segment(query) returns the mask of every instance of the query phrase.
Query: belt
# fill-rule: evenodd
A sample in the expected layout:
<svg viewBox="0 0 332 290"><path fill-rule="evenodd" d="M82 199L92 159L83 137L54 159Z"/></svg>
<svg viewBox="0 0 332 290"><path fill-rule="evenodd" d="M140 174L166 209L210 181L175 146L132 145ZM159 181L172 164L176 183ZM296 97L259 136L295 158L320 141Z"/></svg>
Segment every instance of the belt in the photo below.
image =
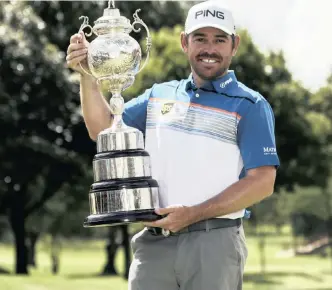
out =
<svg viewBox="0 0 332 290"><path fill-rule="evenodd" d="M206 220L195 223L175 233L169 231L161 228L155 227L148 227L148 230L151 234L156 236L163 235L166 237L170 235L176 235L197 231L208 231L212 229L224 228L237 226L238 227L240 226L242 222L242 218L234 219L218 218L214 218L212 219Z"/></svg>

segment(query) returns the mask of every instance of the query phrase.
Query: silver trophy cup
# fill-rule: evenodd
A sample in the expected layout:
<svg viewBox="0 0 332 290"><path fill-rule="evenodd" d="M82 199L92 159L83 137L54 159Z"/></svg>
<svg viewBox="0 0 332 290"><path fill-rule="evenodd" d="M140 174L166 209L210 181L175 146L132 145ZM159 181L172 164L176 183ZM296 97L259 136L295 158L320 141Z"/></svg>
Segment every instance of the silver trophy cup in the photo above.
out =
<svg viewBox="0 0 332 290"><path fill-rule="evenodd" d="M84 221L84 227L109 226L144 221L152 221L160 218L153 210L159 206L159 199L158 182L151 177L150 156L144 149L143 133L134 128L126 126L121 118L124 108L124 101L120 93L133 84L136 74L140 72L148 61L151 44L151 40L148 28L137 14L140 10L135 11L133 24L126 18L120 15L119 9L114 8L114 1L108 1L108 8L104 9L103 16L94 22L94 27L89 26L88 17L82 16L84 20L80 32L86 28L91 30L86 36L94 35L98 36L90 43L87 54L87 60L90 73L85 71L96 79L100 89L107 87L112 96L109 103L113 117L112 126L99 133L97 140L97 153L94 157L93 164L94 181L89 192L90 214ZM141 55L141 49L136 40L129 36L130 31L140 32L140 29L135 29L136 23L144 26L147 32L147 56L144 64L140 69Z"/></svg>

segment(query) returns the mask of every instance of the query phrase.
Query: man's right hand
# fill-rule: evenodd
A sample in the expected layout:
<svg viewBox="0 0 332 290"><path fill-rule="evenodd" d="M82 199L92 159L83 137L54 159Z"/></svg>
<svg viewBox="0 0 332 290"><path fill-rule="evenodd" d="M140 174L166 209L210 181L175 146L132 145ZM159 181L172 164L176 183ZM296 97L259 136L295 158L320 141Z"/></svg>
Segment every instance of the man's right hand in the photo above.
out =
<svg viewBox="0 0 332 290"><path fill-rule="evenodd" d="M80 62L82 66L87 72L91 73L89 69L88 70L87 59L87 54L89 43L86 39L83 32L80 32L80 33L72 35L70 39L70 45L68 46L66 59L68 67L80 73L81 74L85 74L85 73L80 66L79 64Z"/></svg>

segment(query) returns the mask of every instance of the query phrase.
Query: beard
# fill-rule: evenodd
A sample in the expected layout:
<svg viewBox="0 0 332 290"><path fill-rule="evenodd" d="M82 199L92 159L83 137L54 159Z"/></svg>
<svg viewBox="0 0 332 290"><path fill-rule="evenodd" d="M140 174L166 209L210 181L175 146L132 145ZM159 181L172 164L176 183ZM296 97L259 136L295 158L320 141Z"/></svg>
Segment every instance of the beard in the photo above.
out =
<svg viewBox="0 0 332 290"><path fill-rule="evenodd" d="M192 69L197 75L199 77L203 80L210 81L216 80L218 78L224 75L225 73L228 69L228 67L222 67L219 69L213 72L212 71L206 72L206 70L200 68L194 65L191 65Z"/></svg>

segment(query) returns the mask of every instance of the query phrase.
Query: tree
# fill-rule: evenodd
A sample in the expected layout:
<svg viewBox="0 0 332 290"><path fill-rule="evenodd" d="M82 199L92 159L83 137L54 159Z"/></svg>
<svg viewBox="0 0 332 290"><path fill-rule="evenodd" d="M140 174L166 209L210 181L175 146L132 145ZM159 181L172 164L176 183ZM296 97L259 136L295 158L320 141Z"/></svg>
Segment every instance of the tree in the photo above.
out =
<svg viewBox="0 0 332 290"><path fill-rule="evenodd" d="M8 213L10 223L15 237L16 249L16 272L20 274L27 274L27 252L25 224L26 217L38 209L57 192L65 182L70 182L78 176L84 175L81 164L85 161L73 151L68 144L72 141L71 129L79 119L79 115L77 111L77 92L70 80L68 71L64 69L63 56L47 39L43 33L45 23L36 16L31 8L23 3L4 3L0 12L0 36L0 57L1 61L0 80L0 106L1 118L0 129L6 133L0 148L0 157L2 161L0 167L1 176L0 203L0 213Z"/></svg>
<svg viewBox="0 0 332 290"><path fill-rule="evenodd" d="M89 139L84 125L78 111L77 84L72 84L69 72L64 66L64 57L70 36L77 31L81 23L78 19L81 15L89 15L91 19L95 20L102 15L102 2L54 2L6 3L1 11L1 33L3 37L0 44L1 54L1 95L2 129L8 133L0 150L3 163L2 189L0 195L0 212L4 213L11 209L10 219L17 243L17 273L27 273L27 259L25 227L27 217L38 211L42 211L46 220L52 220L52 214L48 210L45 202L51 201L56 204L51 197L61 192L64 184L76 180L76 176L83 176L82 163L91 162L95 149L93 144ZM181 16L181 9L176 9L177 3L147 3L124 4L121 9L132 21L132 14L139 6L145 8L140 16L148 25L171 24ZM159 14L148 12L149 4L161 8L166 14L170 9L174 11L174 17L164 21ZM136 34L137 40L146 36Z"/></svg>
<svg viewBox="0 0 332 290"><path fill-rule="evenodd" d="M332 99L332 73L327 79L327 85L318 90L313 96L310 100L310 107L312 111L317 112L311 118L325 125L325 130L320 132L320 138L324 144L324 149L328 158L325 159L325 164L331 168L332 154L332 148L331 144L332 138L332 107L331 103ZM325 208L327 212L326 227L329 240L331 247L330 246L331 262L332 260L332 194L331 183L329 184L324 184L321 189L322 197L325 202ZM326 118L319 117L323 115Z"/></svg>

